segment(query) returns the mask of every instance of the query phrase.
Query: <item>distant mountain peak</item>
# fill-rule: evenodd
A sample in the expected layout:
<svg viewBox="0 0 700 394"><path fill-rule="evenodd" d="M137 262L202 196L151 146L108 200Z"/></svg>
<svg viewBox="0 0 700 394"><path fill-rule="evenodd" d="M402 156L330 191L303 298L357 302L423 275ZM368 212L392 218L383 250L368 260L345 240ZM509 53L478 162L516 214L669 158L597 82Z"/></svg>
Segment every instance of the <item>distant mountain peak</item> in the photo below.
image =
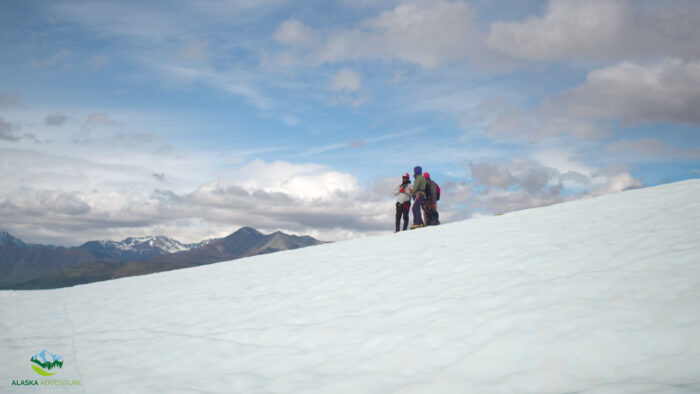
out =
<svg viewBox="0 0 700 394"><path fill-rule="evenodd" d="M250 242L251 239L258 239L263 237L264 235L255 229L250 227L242 227L233 233L222 239L229 241L242 242Z"/></svg>
<svg viewBox="0 0 700 394"><path fill-rule="evenodd" d="M21 240L13 236L7 232L5 231L0 231L0 245L8 244L18 246L26 246L26 244Z"/></svg>
<svg viewBox="0 0 700 394"><path fill-rule="evenodd" d="M260 232L253 228L249 227L242 227L233 234L261 234Z"/></svg>

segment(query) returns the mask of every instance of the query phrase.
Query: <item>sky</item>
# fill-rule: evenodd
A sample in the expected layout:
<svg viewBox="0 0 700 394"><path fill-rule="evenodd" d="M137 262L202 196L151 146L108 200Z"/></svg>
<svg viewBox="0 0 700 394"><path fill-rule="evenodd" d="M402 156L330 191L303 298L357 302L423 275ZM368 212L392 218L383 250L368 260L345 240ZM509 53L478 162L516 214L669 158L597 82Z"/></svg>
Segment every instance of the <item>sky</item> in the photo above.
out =
<svg viewBox="0 0 700 394"><path fill-rule="evenodd" d="M420 164L443 190L438 208L444 223L700 177L700 3L694 0L657 1L571 0L493 2L489 1L290 1L30 1L0 1L0 224L0 228L28 242L75 246L94 239L120 240L129 236L164 235L186 243L224 236L245 225L264 232L281 231L333 241L394 231L394 190L403 174Z"/></svg>

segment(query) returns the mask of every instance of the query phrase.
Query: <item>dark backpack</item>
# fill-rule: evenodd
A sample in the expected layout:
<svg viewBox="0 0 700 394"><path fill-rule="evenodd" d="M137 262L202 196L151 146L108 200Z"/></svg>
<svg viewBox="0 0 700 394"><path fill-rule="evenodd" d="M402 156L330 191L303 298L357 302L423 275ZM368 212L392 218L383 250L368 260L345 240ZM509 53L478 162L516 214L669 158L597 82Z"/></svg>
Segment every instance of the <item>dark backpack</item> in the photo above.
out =
<svg viewBox="0 0 700 394"><path fill-rule="evenodd" d="M431 179L427 182L425 191L426 195L426 201L429 201L431 196L431 190L430 183L435 184L436 188L436 201L440 201L440 188L438 184Z"/></svg>

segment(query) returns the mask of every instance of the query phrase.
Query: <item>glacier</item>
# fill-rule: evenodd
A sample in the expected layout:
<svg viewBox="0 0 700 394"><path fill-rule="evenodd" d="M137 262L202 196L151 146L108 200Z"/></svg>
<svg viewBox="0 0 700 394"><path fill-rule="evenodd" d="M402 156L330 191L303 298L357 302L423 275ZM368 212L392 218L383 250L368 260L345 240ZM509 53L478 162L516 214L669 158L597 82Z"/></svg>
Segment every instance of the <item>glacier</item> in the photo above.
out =
<svg viewBox="0 0 700 394"><path fill-rule="evenodd" d="M28 363L31 356L44 348L64 358L61 379L81 379L82 385L70 391L129 393L184 392L253 393L699 393L700 389L700 179L675 183L394 234L356 239L187 269L54 290L30 291L0 291L0 386L9 391L12 379L36 379Z"/></svg>

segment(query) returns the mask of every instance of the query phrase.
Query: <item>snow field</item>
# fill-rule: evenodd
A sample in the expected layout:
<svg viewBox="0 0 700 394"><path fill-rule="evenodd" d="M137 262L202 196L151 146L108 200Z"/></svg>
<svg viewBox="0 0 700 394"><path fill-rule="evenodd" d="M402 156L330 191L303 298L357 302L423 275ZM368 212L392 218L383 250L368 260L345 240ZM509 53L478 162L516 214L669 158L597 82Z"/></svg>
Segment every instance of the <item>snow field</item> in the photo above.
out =
<svg viewBox="0 0 700 394"><path fill-rule="evenodd" d="M10 380L31 377L28 359L44 348L63 357L62 378L82 378L84 392L138 392L473 393L700 393L700 189L700 181L695 180L401 233L328 244L188 269L49 291L0 292L0 391L8 389Z"/></svg>

